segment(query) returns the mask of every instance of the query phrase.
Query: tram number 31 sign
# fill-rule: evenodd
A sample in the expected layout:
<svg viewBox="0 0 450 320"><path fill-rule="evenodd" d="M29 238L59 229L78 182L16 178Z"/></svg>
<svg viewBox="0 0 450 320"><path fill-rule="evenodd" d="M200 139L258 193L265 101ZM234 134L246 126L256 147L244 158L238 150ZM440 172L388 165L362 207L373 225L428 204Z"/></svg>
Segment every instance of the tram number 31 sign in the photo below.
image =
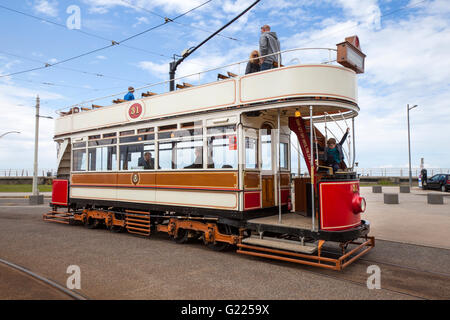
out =
<svg viewBox="0 0 450 320"><path fill-rule="evenodd" d="M128 114L130 118L135 119L139 117L142 113L143 109L142 105L138 103L134 103L136 104L131 105L128 111Z"/></svg>

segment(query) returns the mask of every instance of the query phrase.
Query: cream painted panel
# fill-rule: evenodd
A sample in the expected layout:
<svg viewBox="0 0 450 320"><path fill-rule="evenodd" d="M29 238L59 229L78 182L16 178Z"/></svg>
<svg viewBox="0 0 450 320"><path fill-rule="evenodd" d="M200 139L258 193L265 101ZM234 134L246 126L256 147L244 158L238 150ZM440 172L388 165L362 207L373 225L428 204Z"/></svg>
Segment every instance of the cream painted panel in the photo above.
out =
<svg viewBox="0 0 450 320"><path fill-rule="evenodd" d="M241 93L240 98L242 103L281 97L310 96L330 96L340 98L349 99L355 102L357 101L357 92L356 73L348 69L342 67L321 65L301 65L277 69L273 69L265 72L255 73L241 77L240 82Z"/></svg>
<svg viewBox="0 0 450 320"><path fill-rule="evenodd" d="M100 187L91 188L71 186L70 189L70 197L72 198L89 199L93 199L116 200L117 193L115 188L98 188Z"/></svg>
<svg viewBox="0 0 450 320"><path fill-rule="evenodd" d="M209 192L166 190L156 190L156 204L180 206L203 207L226 210L237 210L238 202L238 193L229 193Z"/></svg>
<svg viewBox="0 0 450 320"><path fill-rule="evenodd" d="M117 197L118 201L133 201L140 202L144 201L147 202L151 202L155 201L155 190L153 189L136 189L118 188L117 191Z"/></svg>
<svg viewBox="0 0 450 320"><path fill-rule="evenodd" d="M54 130L56 135L66 132L71 132L72 130L72 116L63 116L65 117L60 117L55 120L54 125L55 123L55 128Z"/></svg>
<svg viewBox="0 0 450 320"><path fill-rule="evenodd" d="M183 114L189 112L203 111L207 109L212 109L232 105L236 103L236 80L228 80L226 81L220 81L202 86L183 89L177 91L155 96L144 100L145 106L145 113L143 117L145 119L169 116L177 114Z"/></svg>

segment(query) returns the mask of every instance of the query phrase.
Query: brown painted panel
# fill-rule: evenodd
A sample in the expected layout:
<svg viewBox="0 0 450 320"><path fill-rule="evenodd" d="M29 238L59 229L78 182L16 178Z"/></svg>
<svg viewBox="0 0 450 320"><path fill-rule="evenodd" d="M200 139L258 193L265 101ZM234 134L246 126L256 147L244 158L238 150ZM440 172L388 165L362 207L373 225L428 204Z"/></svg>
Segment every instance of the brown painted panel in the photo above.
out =
<svg viewBox="0 0 450 320"><path fill-rule="evenodd" d="M156 176L156 182L157 186L186 187L224 188L237 189L238 187L238 172L158 172Z"/></svg>
<svg viewBox="0 0 450 320"><path fill-rule="evenodd" d="M295 211L298 212L307 212L307 199L306 182L310 182L310 178L296 178L294 179L295 191Z"/></svg>
<svg viewBox="0 0 450 320"><path fill-rule="evenodd" d="M260 189L260 173L258 172L244 172L244 189Z"/></svg>
<svg viewBox="0 0 450 320"><path fill-rule="evenodd" d="M118 173L118 185L127 185L131 186L136 184L133 183L133 175L137 175L138 177L136 185L155 186L156 184L156 173L154 172L128 172L126 173Z"/></svg>
<svg viewBox="0 0 450 320"><path fill-rule="evenodd" d="M288 173L281 173L281 178L280 180L281 186L289 186L290 184L290 174Z"/></svg>
<svg viewBox="0 0 450 320"><path fill-rule="evenodd" d="M267 207L271 207L275 205L274 188L274 177L272 176L263 176L262 181L262 206L263 208Z"/></svg>
<svg viewBox="0 0 450 320"><path fill-rule="evenodd" d="M98 173L92 172L94 173L72 174L71 179L71 184L96 185L116 185L117 183L117 173L113 172L109 173Z"/></svg>

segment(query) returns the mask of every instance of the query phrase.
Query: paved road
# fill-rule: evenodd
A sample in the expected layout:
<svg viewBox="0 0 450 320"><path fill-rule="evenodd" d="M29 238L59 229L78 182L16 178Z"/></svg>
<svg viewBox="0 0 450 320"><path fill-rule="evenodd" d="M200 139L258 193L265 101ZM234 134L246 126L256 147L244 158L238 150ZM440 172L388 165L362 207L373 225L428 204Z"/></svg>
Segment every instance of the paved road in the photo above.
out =
<svg viewBox="0 0 450 320"><path fill-rule="evenodd" d="M42 215L49 208L45 206L0 206L0 258L19 264L42 276L49 278L61 284L65 284L68 276L66 270L69 265L78 265L81 269L81 294L92 299L379 299L450 298L450 278L446 275L418 271L446 272L450 263L450 250L429 248L383 241L378 241L375 250L365 257L371 261L361 261L351 266L343 272L329 272L303 266L239 255L232 251L223 253L211 251L199 243L180 245L170 241L166 234L156 234L147 239L126 234L115 234L103 229L89 230L79 226L72 226L43 222ZM366 267L372 264L379 264L382 271L382 290L368 290L365 284L367 278ZM409 271L392 265L397 263L414 268ZM392 264L381 265L379 261Z"/></svg>

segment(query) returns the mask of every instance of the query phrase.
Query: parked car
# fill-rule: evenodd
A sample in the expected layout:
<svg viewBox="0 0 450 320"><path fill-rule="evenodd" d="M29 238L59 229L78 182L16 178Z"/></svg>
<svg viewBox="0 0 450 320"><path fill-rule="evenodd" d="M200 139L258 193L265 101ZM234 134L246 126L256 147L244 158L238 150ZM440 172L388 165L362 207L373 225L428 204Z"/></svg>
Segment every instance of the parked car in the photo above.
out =
<svg viewBox="0 0 450 320"><path fill-rule="evenodd" d="M450 189L450 174L437 174L431 177L432 178L427 179L427 183L423 185L423 189L433 189L440 190L443 192L449 191Z"/></svg>

